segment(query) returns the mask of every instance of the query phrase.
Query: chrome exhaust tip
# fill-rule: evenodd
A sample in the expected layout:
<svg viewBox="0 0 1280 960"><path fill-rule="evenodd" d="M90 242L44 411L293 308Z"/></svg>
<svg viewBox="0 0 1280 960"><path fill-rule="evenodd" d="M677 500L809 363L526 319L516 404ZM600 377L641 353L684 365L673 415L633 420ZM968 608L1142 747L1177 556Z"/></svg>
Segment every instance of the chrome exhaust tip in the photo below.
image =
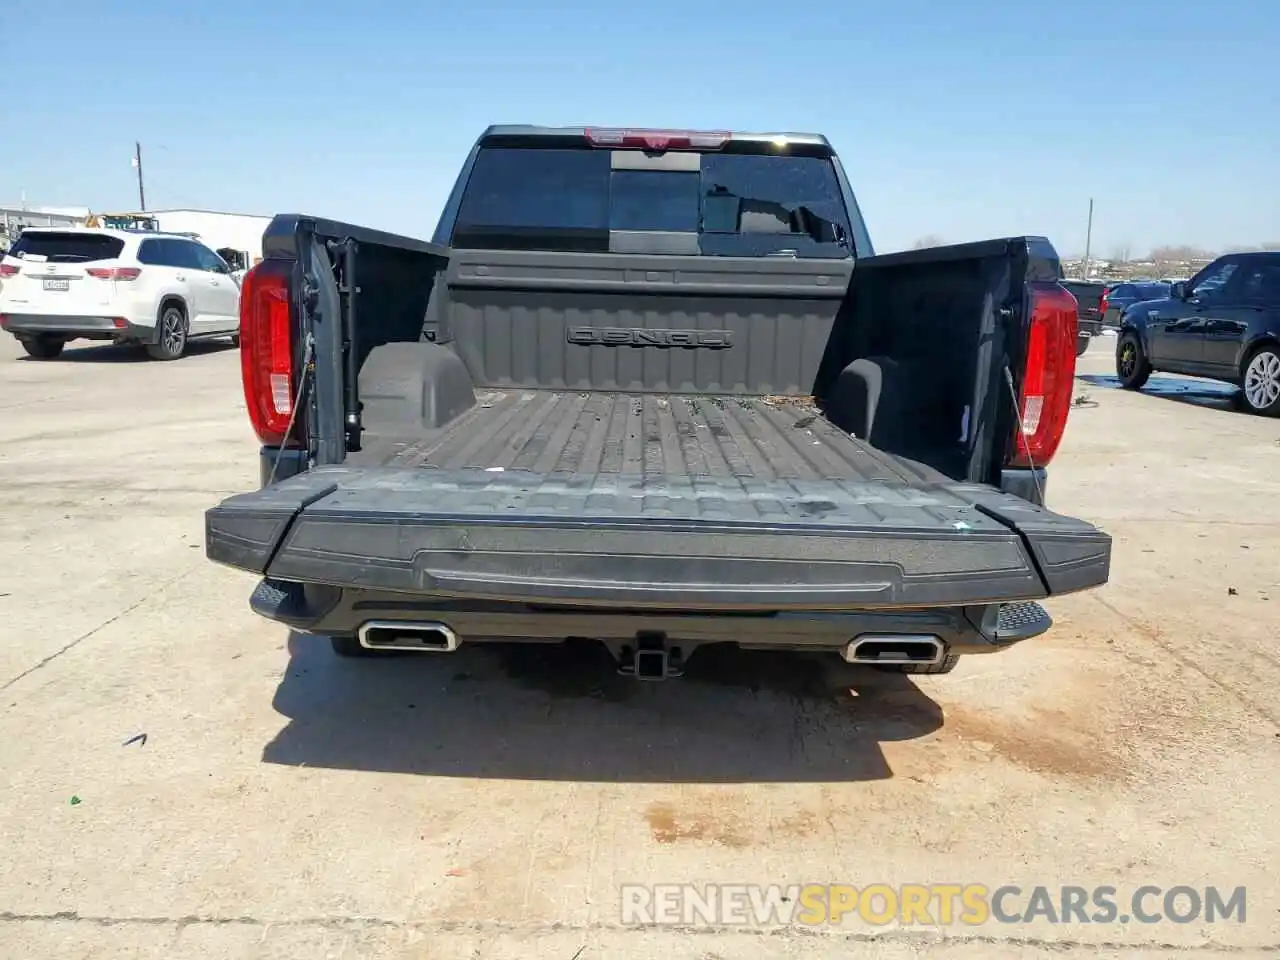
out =
<svg viewBox="0 0 1280 960"><path fill-rule="evenodd" d="M866 634L855 638L842 651L842 658L849 663L889 665L910 664L923 664L932 665L942 662L947 648L940 639L931 635Z"/></svg>
<svg viewBox="0 0 1280 960"><path fill-rule="evenodd" d="M369 621L359 627L357 634L360 645L369 650L391 650L436 653L451 653L458 649L461 640L450 627L441 622Z"/></svg>

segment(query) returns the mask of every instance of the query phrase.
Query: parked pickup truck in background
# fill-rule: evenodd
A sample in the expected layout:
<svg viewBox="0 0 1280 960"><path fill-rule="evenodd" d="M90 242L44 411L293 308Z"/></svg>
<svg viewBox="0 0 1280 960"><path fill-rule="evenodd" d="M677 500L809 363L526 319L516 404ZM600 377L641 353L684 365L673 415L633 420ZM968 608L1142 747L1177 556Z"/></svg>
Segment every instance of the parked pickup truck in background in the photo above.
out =
<svg viewBox="0 0 1280 960"><path fill-rule="evenodd" d="M1078 302L1078 331L1076 345L1076 356L1085 354L1092 339L1100 334L1103 328L1103 315L1106 309L1104 303L1109 289L1108 284L1100 282L1071 280L1061 280L1062 285Z"/></svg>
<svg viewBox="0 0 1280 960"><path fill-rule="evenodd" d="M675 676L702 643L817 652L911 672L948 672L959 655L1002 650L1051 626L1038 600L1098 586L1108 578L1111 539L1089 524L1043 507L1046 472L1065 430L1073 388L1077 304L1058 282L1059 260L1047 240L1023 237L876 256L839 160L821 136L490 127L467 159L431 243L308 216L278 215L264 235L265 259L244 280L242 350L245 397L262 449L263 489L228 499L207 512L207 556L263 578L250 600L255 611L300 631L330 636L338 654L455 650L460 643L599 638L626 672L646 680Z"/></svg>

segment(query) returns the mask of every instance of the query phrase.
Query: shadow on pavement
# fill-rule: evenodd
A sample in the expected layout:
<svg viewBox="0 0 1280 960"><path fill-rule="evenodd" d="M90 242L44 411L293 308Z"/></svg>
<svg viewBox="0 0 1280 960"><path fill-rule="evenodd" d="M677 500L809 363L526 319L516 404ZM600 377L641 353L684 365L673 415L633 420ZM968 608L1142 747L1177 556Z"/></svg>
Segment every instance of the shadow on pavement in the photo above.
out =
<svg viewBox="0 0 1280 960"><path fill-rule="evenodd" d="M153 363L142 345L109 343L78 347L67 346L57 358L42 360L24 354L17 359L23 362L46 364L73 363ZM228 338L190 341L184 356L173 362L180 363L194 357L221 353L238 348L233 346Z"/></svg>
<svg viewBox="0 0 1280 960"><path fill-rule="evenodd" d="M729 645L704 647L689 659L685 678L651 684L616 675L614 662L601 645L586 641L552 645L474 645L447 656L419 655L361 660L338 659L325 639L294 634L289 639L290 662L273 704L290 722L263 751L265 763L459 777L612 782L840 782L884 779L892 776L879 744L924 736L942 726L941 708L904 675L848 666L833 655L743 651Z"/></svg>
<svg viewBox="0 0 1280 960"><path fill-rule="evenodd" d="M1231 411L1240 410L1239 388L1227 383L1168 375L1155 374L1139 392L1146 394L1203 407ZM1075 378L1092 386L1109 389L1123 389L1118 378L1113 375L1089 374L1078 373Z"/></svg>

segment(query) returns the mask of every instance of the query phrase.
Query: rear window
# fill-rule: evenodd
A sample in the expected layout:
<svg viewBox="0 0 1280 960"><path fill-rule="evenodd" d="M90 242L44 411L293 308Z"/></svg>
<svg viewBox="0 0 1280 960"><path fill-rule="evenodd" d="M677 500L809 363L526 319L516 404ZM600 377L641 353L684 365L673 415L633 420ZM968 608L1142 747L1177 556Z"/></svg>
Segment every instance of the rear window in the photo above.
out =
<svg viewBox="0 0 1280 960"><path fill-rule="evenodd" d="M802 257L844 258L850 256L848 215L832 162L820 157L716 153L691 155L692 169L615 169L610 150L561 148L491 147L480 150L461 200L450 243L461 248L606 252L620 249L610 239L619 232L681 234L696 239L697 253L715 256L763 256L792 253Z"/></svg>
<svg viewBox="0 0 1280 960"><path fill-rule="evenodd" d="M1167 297L1170 291L1170 285L1163 283L1136 284L1136 296L1146 299L1161 299Z"/></svg>
<svg viewBox="0 0 1280 960"><path fill-rule="evenodd" d="M1082 281L1065 280L1060 283L1077 297L1093 297L1100 298L1106 288L1106 284Z"/></svg>
<svg viewBox="0 0 1280 960"><path fill-rule="evenodd" d="M9 251L9 255L21 259L31 259L51 262L72 263L116 259L122 251L125 243L119 238L101 234L44 232L28 232L23 233Z"/></svg>

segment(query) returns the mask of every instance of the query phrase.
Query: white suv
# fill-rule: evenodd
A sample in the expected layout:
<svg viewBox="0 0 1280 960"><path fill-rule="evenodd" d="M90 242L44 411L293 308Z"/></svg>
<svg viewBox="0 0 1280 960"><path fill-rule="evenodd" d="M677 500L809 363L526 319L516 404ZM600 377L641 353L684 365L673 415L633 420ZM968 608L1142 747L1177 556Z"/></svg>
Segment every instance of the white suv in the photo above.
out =
<svg viewBox="0 0 1280 960"><path fill-rule="evenodd" d="M79 338L143 344L154 359L170 360L182 356L189 340L207 337L239 337L239 285L225 262L214 252L190 237L152 232L88 228L26 228L0 263L0 327L18 338L30 356L46 360L59 356L66 341Z"/></svg>

